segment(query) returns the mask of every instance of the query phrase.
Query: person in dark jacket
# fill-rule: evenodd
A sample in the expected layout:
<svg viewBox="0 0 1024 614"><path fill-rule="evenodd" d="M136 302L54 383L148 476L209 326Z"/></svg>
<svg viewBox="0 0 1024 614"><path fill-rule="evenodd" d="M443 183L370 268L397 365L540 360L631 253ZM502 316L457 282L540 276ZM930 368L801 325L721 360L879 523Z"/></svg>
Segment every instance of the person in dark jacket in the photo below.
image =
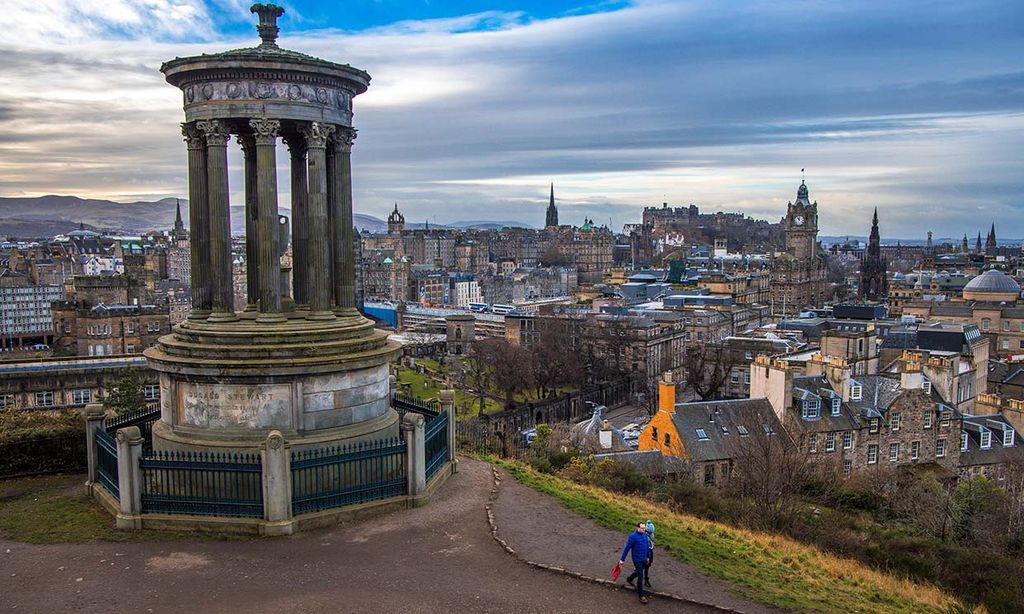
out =
<svg viewBox="0 0 1024 614"><path fill-rule="evenodd" d="M651 552L650 541L646 534L646 522L639 522L635 531L630 534L620 558L620 565L625 563L627 553L631 553L631 557L634 567L634 571L626 581L631 583L632 578L636 580L635 585L639 599L643 603L647 603L648 599L644 594L645 569Z"/></svg>

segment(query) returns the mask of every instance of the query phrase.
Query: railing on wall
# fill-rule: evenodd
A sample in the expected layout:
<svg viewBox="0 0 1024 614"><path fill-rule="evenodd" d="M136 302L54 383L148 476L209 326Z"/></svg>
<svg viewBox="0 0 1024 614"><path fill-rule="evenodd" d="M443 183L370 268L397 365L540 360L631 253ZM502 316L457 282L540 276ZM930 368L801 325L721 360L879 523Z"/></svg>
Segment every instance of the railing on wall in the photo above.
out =
<svg viewBox="0 0 1024 614"><path fill-rule="evenodd" d="M438 470L447 462L449 457L448 426L448 412L442 412L437 415L428 419L425 428L424 437L425 459L426 464L425 471L425 477L428 482Z"/></svg>
<svg viewBox="0 0 1024 614"><path fill-rule="evenodd" d="M408 494L408 483L406 473L406 444L398 438L342 446L295 451L291 457L292 489L292 514L297 515Z"/></svg>
<svg viewBox="0 0 1024 614"><path fill-rule="evenodd" d="M104 424L107 432L113 434L119 429L131 426L137 426L144 440L143 449L144 453L149 453L152 449L152 426L160 417L161 413L159 408L144 407L139 409L122 413L106 420Z"/></svg>
<svg viewBox="0 0 1024 614"><path fill-rule="evenodd" d="M161 451L141 457L140 464L142 475L142 512L240 517L263 517L262 463L258 454L201 453L191 452Z"/></svg>
<svg viewBox="0 0 1024 614"><path fill-rule="evenodd" d="M96 479L108 492L116 498L120 498L117 447L113 433L101 428L95 431L96 460Z"/></svg>
<svg viewBox="0 0 1024 614"><path fill-rule="evenodd" d="M431 417L442 413L440 404L436 401L429 401L421 399L408 395L396 392L393 396L392 405L400 415L410 412L422 414L429 419Z"/></svg>

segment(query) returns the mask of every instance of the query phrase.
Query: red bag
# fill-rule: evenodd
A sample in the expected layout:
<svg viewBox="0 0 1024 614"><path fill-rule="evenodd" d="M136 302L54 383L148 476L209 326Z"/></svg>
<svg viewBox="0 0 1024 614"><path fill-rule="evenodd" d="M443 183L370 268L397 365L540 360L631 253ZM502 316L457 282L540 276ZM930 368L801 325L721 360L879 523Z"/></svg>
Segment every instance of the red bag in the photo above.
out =
<svg viewBox="0 0 1024 614"><path fill-rule="evenodd" d="M622 570L622 566L621 562L616 562L611 571L611 577L613 582L618 580Z"/></svg>

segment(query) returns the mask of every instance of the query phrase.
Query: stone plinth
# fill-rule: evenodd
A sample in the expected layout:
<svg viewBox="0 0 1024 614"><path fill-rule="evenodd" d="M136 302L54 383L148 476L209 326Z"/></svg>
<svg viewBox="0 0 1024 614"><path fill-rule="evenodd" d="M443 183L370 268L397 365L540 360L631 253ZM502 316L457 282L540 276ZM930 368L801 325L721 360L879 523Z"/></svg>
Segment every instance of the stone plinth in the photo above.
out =
<svg viewBox="0 0 1024 614"><path fill-rule="evenodd" d="M255 452L271 431L280 431L296 449L398 436L398 415L390 406L388 362L395 357L399 347L361 315L324 321L290 318L275 325L244 318L227 324L187 320L145 353L152 368L161 374L161 420L153 428L154 448Z"/></svg>

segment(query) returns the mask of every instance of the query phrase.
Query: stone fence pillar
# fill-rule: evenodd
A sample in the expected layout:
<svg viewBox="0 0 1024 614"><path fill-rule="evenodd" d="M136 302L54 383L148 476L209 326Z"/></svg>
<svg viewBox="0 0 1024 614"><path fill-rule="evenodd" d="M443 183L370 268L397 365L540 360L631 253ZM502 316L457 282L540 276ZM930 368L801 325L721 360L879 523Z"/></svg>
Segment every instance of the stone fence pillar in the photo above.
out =
<svg viewBox="0 0 1024 614"><path fill-rule="evenodd" d="M137 426L128 426L118 430L116 435L117 449L119 495L120 511L116 517L116 528L121 529L142 529L141 515L142 477L140 462L144 439Z"/></svg>
<svg viewBox="0 0 1024 614"><path fill-rule="evenodd" d="M93 485L96 481L97 463L96 440L96 430L103 428L103 422L105 418L105 411L104 406L100 403L91 403L86 405L85 410L86 425L87 469L88 474L86 486L91 495Z"/></svg>
<svg viewBox="0 0 1024 614"><path fill-rule="evenodd" d="M411 498L423 494L426 490L425 461L425 421L423 415L408 411L403 418L400 427L406 443L407 451L406 468L408 484L408 494Z"/></svg>
<svg viewBox="0 0 1024 614"><path fill-rule="evenodd" d="M292 479L290 463L290 446L285 440L281 432L273 429L269 434L260 449L262 465L262 478L264 513L265 520L264 535L288 535L294 533L294 525L292 521Z"/></svg>
<svg viewBox="0 0 1024 614"><path fill-rule="evenodd" d="M448 460L451 464L451 473L457 472L456 448L456 423L455 400L455 391L451 389L440 390L439 395L442 411L446 413L448 422L447 426Z"/></svg>

